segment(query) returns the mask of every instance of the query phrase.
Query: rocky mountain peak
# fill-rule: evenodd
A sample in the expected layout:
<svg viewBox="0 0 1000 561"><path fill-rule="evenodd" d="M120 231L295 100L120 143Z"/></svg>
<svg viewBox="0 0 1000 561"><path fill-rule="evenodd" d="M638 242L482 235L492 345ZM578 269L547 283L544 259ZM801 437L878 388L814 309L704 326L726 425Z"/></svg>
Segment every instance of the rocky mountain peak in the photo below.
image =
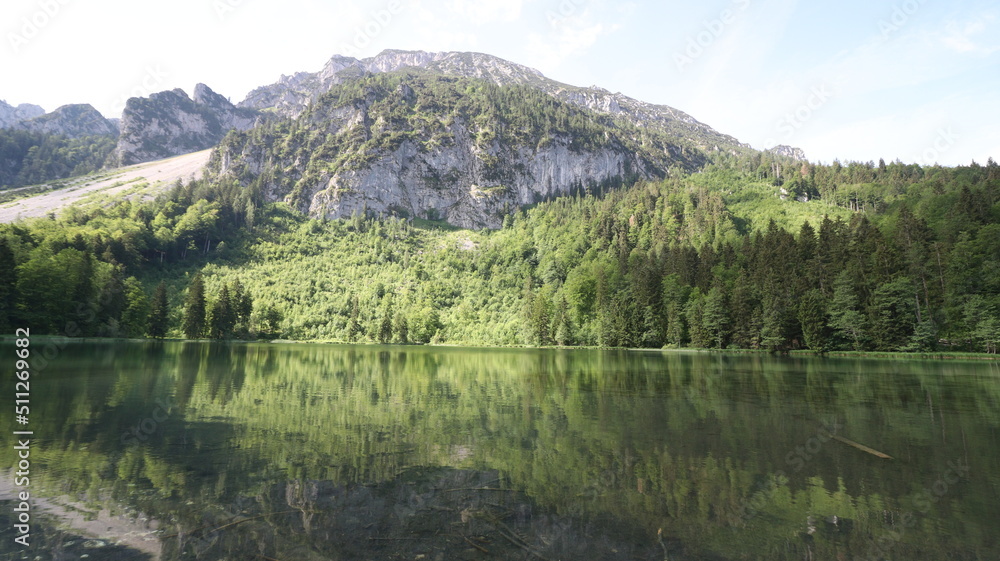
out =
<svg viewBox="0 0 1000 561"><path fill-rule="evenodd" d="M25 103L20 104L15 107L0 99L0 128L10 128L19 122L43 115L45 112L43 108L37 105Z"/></svg>
<svg viewBox="0 0 1000 561"><path fill-rule="evenodd" d="M16 128L49 134L55 134L73 137L93 136L97 135L110 136L116 136L118 132L117 127L92 106L88 104L68 104L60 107L51 112L21 121L15 125Z"/></svg>
<svg viewBox="0 0 1000 561"><path fill-rule="evenodd" d="M115 160L120 165L127 165L149 161L209 148L218 143L226 133L233 129L246 130L256 122L259 116L256 110L238 108L203 83L195 86L193 99L180 88L155 93L146 98L132 98L128 100L120 122L121 132L115 154Z"/></svg>
<svg viewBox="0 0 1000 561"><path fill-rule="evenodd" d="M321 71L314 73L302 72L283 77L276 83L253 90L238 106L271 111L286 117L296 117L321 95L340 83L365 75L397 71L408 67L421 68L447 75L481 79L500 85L525 85L537 88L557 98L591 110L623 118L639 126L657 128L709 151L749 147L733 138L718 132L687 114L668 106L646 103L599 87L583 88L561 83L546 77L538 70L488 54L473 52L438 52L386 50L373 57L361 59L336 55L331 58Z"/></svg>
<svg viewBox="0 0 1000 561"><path fill-rule="evenodd" d="M798 161L807 161L806 155L801 148L784 145L778 145L766 151L782 156L792 158Z"/></svg>

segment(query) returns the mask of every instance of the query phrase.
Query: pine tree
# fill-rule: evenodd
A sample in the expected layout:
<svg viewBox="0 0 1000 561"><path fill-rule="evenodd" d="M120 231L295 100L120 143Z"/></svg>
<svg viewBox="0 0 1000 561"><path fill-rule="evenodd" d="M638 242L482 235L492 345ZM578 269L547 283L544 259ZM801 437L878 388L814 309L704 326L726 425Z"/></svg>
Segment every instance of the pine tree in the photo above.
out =
<svg viewBox="0 0 1000 561"><path fill-rule="evenodd" d="M184 307L184 317L182 326L182 330L186 338L191 339L196 339L204 336L206 325L206 304L204 292L204 284L201 272L197 273L188 289Z"/></svg>
<svg viewBox="0 0 1000 561"><path fill-rule="evenodd" d="M690 295L684 309L684 316L689 329L690 341L691 346L697 348L707 348L711 343L711 334L704 328L704 298L701 294L700 289L695 288Z"/></svg>
<svg viewBox="0 0 1000 561"><path fill-rule="evenodd" d="M899 351L910 341L916 322L916 307L914 286L908 277L900 276L893 280L878 286L873 293L869 310L870 338L878 351Z"/></svg>
<svg viewBox="0 0 1000 561"><path fill-rule="evenodd" d="M147 332L150 337L157 338L164 338L168 329L169 312L166 287L165 283L161 281L155 289L151 304Z"/></svg>
<svg viewBox="0 0 1000 561"><path fill-rule="evenodd" d="M245 290L238 278L237 279L232 282L230 290L232 309L234 319L234 326L233 330L234 334L240 337L245 337L249 332L251 318L253 310L253 299L249 292Z"/></svg>
<svg viewBox="0 0 1000 561"><path fill-rule="evenodd" d="M383 307L383 311L376 335L377 342L381 344L387 344L392 341L393 331L393 308L391 296L388 296Z"/></svg>
<svg viewBox="0 0 1000 561"><path fill-rule="evenodd" d="M351 296L351 308L347 331L347 335L348 341L353 342L357 341L361 331L359 319L359 300L357 294Z"/></svg>
<svg viewBox="0 0 1000 561"><path fill-rule="evenodd" d="M828 309L830 317L830 326L841 339L850 344L854 350L860 350L865 323L864 316L857 310L858 300L850 274L846 271L842 271L834 281L832 298Z"/></svg>
<svg viewBox="0 0 1000 561"><path fill-rule="evenodd" d="M214 339L227 339L232 338L233 332L236 322L236 315L232 299L227 285L223 285L218 296L213 303L208 316L209 336Z"/></svg>
<svg viewBox="0 0 1000 561"><path fill-rule="evenodd" d="M568 305L564 297L560 297L556 306L555 314L553 322L554 328L553 338L555 343L561 346L572 345L572 330L570 323Z"/></svg>
<svg viewBox="0 0 1000 561"><path fill-rule="evenodd" d="M705 332L715 348L724 348L728 341L730 320L729 309L723 290L718 286L713 286L705 297L702 312L702 321Z"/></svg>
<svg viewBox="0 0 1000 561"><path fill-rule="evenodd" d="M409 334L408 321L402 310L397 310L393 323L394 342L398 344L409 344Z"/></svg>
<svg viewBox="0 0 1000 561"><path fill-rule="evenodd" d="M141 337L148 330L149 311L150 311L148 298L141 285L134 277L127 277L124 282L125 298L125 307L121 316L121 332L127 337Z"/></svg>
<svg viewBox="0 0 1000 561"><path fill-rule="evenodd" d="M826 351L829 343L829 338L827 332L828 317L826 311L826 305L824 296L817 288L804 293L799 305L798 316L806 346L815 351L820 352Z"/></svg>

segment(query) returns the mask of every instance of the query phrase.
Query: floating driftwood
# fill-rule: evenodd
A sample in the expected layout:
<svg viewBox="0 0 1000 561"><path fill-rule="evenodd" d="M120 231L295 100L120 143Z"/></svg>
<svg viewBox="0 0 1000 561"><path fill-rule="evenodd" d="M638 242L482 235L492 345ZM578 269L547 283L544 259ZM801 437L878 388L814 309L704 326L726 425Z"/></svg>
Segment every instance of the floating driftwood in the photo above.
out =
<svg viewBox="0 0 1000 561"><path fill-rule="evenodd" d="M837 435L830 433L824 429L821 432L825 435L831 438L848 445L873 455L883 459L893 459L892 457L886 454L869 447Z"/></svg>

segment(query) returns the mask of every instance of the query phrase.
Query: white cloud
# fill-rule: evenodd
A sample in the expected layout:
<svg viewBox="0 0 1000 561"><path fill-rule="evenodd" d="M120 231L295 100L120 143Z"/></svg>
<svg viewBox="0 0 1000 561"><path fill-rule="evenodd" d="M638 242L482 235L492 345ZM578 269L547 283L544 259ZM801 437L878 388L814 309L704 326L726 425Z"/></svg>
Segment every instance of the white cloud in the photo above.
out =
<svg viewBox="0 0 1000 561"><path fill-rule="evenodd" d="M994 18L988 16L977 20L961 23L953 21L947 24L944 31L938 33L940 43L950 50L962 54L971 54L988 55L1000 50L1000 45L988 45L981 41L977 42L984 35ZM994 37L994 34L987 34L988 37Z"/></svg>

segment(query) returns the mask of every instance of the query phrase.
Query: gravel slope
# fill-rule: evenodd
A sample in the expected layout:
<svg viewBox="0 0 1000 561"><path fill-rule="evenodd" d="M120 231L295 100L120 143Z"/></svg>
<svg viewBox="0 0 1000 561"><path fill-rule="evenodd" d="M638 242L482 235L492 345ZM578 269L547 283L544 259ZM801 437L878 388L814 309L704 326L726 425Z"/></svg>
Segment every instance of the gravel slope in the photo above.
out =
<svg viewBox="0 0 1000 561"><path fill-rule="evenodd" d="M93 195L116 195L135 188L145 182L149 186L142 189L144 194L153 194L159 190L172 184L178 179L187 182L193 177L200 179L204 165L209 161L210 149L161 160L135 165L73 179L61 181L65 186L49 191L0 205L0 223L8 223L24 218L41 217L53 212L57 213L66 207Z"/></svg>

